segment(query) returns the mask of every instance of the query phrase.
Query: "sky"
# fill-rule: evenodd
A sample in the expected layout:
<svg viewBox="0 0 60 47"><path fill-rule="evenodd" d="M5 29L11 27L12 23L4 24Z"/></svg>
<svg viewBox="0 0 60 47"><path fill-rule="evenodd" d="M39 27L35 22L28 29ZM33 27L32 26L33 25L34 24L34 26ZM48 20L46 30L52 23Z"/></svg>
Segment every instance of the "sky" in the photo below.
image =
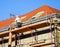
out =
<svg viewBox="0 0 60 47"><path fill-rule="evenodd" d="M16 16L24 14L29 12L40 7L40 6L47 5L49 6L57 9L60 10L60 0L0 0L0 21L10 18L10 13L15 15Z"/></svg>

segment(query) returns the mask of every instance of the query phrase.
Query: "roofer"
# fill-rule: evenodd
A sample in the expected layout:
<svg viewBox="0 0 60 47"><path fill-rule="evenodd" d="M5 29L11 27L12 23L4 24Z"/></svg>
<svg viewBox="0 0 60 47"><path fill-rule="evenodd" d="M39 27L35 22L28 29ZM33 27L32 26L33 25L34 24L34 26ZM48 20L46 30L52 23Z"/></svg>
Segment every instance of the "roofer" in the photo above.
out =
<svg viewBox="0 0 60 47"><path fill-rule="evenodd" d="M16 28L18 28L22 26L21 20L17 15L15 20L16 24Z"/></svg>

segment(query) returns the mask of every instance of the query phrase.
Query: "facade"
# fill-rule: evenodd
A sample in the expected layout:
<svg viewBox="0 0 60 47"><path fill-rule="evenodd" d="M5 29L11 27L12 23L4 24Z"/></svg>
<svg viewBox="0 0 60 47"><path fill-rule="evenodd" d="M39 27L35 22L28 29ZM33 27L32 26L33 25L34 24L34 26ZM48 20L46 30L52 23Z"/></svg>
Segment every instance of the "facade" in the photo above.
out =
<svg viewBox="0 0 60 47"><path fill-rule="evenodd" d="M16 28L17 29L12 29L11 25L12 21L13 23L16 17L6 20L0 21L0 47L60 47L60 10L55 9L48 6L43 6L39 8L28 13L21 16L19 16L19 19L20 17L22 24L23 22L22 27Z"/></svg>

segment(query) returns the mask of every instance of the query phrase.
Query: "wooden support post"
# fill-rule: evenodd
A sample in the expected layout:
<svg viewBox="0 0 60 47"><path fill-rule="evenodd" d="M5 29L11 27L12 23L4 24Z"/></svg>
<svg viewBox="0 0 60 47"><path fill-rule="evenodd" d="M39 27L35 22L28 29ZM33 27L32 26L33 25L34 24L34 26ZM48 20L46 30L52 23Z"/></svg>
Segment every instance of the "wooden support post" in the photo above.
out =
<svg viewBox="0 0 60 47"><path fill-rule="evenodd" d="M15 47L16 47L17 43L17 34L15 34Z"/></svg>
<svg viewBox="0 0 60 47"><path fill-rule="evenodd" d="M12 33L10 31L9 36L9 38L8 47L11 47L12 41Z"/></svg>
<svg viewBox="0 0 60 47"><path fill-rule="evenodd" d="M55 47L58 47L57 36L57 20L55 16L54 23L54 37Z"/></svg>
<svg viewBox="0 0 60 47"><path fill-rule="evenodd" d="M52 25L53 21L52 23L53 19L52 21L52 16L50 16L50 28L51 38L51 42L53 42L52 37ZM52 44L51 47L53 47Z"/></svg>
<svg viewBox="0 0 60 47"><path fill-rule="evenodd" d="M54 36L55 40L54 38L55 46L56 47L58 47L57 40L57 27L55 23L54 34Z"/></svg>
<svg viewBox="0 0 60 47"><path fill-rule="evenodd" d="M2 47L4 47L3 42L4 44L3 37L2 39Z"/></svg>
<svg viewBox="0 0 60 47"><path fill-rule="evenodd" d="M38 43L38 38L37 33L35 33L35 43ZM36 28L35 31L35 32L37 32Z"/></svg>
<svg viewBox="0 0 60 47"><path fill-rule="evenodd" d="M10 29L9 36L8 47L11 47L12 43L12 31L11 33L12 27L10 25Z"/></svg>

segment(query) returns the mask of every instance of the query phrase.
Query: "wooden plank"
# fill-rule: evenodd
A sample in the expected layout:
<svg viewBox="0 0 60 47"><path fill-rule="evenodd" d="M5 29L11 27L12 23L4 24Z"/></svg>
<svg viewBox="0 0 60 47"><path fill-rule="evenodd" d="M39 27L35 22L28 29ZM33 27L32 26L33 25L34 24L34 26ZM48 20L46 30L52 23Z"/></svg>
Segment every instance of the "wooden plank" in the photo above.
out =
<svg viewBox="0 0 60 47"><path fill-rule="evenodd" d="M31 45L31 47L36 47L45 46L50 45L55 43L52 42L47 42L49 43L45 43L35 44Z"/></svg>
<svg viewBox="0 0 60 47"><path fill-rule="evenodd" d="M11 30L12 34L15 34L24 32L32 30L39 28L40 28L50 25L48 22L39 22L32 24L28 25L15 29ZM9 36L9 31L5 31L0 33L0 37L4 37Z"/></svg>

